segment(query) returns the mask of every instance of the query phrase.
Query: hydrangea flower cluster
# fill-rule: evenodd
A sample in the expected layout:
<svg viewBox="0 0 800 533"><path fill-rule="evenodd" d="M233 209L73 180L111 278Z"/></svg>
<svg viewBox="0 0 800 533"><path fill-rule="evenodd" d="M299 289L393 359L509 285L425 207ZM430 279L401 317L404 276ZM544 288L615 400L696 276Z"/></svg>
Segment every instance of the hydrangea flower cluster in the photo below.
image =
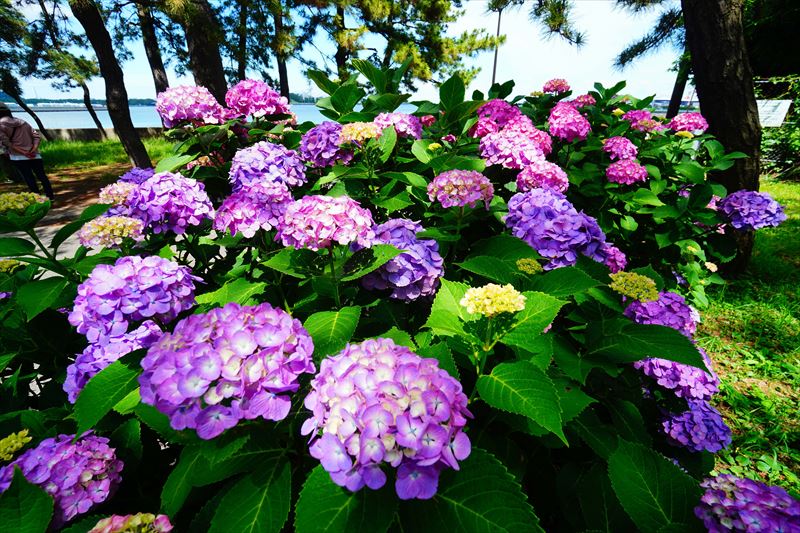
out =
<svg viewBox="0 0 800 533"><path fill-rule="evenodd" d="M558 94L570 91L570 86L567 80L559 78L555 78L547 81L543 86L542 91L543 93Z"/></svg>
<svg viewBox="0 0 800 533"><path fill-rule="evenodd" d="M800 501L792 497L781 487L767 485L761 482L737 477L729 474L724 474L705 479L700 486L706 490L700 500L700 504L694 509L695 514L711 533L745 532L749 533L776 532L797 533L800 529Z"/></svg>
<svg viewBox="0 0 800 533"><path fill-rule="evenodd" d="M203 183L171 172L161 172L146 180L133 191L126 203L130 216L140 219L150 229L156 234L172 231L179 235L185 233L187 227L200 225L204 219L214 218L214 210Z"/></svg>
<svg viewBox="0 0 800 533"><path fill-rule="evenodd" d="M707 451L715 453L727 447L731 442L731 430L724 422L719 412L705 400L687 400L688 410L679 414L671 413L662 422L663 431L672 445L683 447L695 452Z"/></svg>
<svg viewBox="0 0 800 533"><path fill-rule="evenodd" d="M446 467L459 469L458 461L467 458L471 450L470 440L463 431L470 413L467 409L467 399L459 382L439 367L436 359L424 359L389 339L378 338L347 346L341 353L323 360L319 374L312 381L312 390L303 403L313 414L302 426L302 434L311 434L310 454L319 460L334 482L352 491L360 490L364 485L376 490L386 484L386 474L381 467L384 463L398 468L395 490L400 499L429 499L437 492L439 472Z"/></svg>
<svg viewBox="0 0 800 533"><path fill-rule="evenodd" d="M417 239L416 234L424 229L419 223L405 219L391 219L375 228L375 243L391 244L404 251L362 279L363 286L370 290L382 290L391 289L391 298L407 301L412 301L435 294L443 274L443 260L438 250L438 243L432 239Z"/></svg>
<svg viewBox="0 0 800 533"><path fill-rule="evenodd" d="M114 206L124 206L137 188L139 184L131 181L121 181L121 180L103 187L99 192L99 199L100 203L113 205Z"/></svg>
<svg viewBox="0 0 800 533"><path fill-rule="evenodd" d="M610 269L611 273L617 273L624 270L627 265L627 257L619 248L607 242L605 242L597 254L591 258L601 262Z"/></svg>
<svg viewBox="0 0 800 533"><path fill-rule="evenodd" d="M540 263L536 259L530 258L522 258L517 260L515 264L518 270L527 274L533 275L537 274L542 273L544 269Z"/></svg>
<svg viewBox="0 0 800 533"><path fill-rule="evenodd" d="M337 163L348 165L353 157L353 152L341 146L340 137L342 125L336 122L326 121L312 128L302 136L299 152L303 160L318 168L332 166Z"/></svg>
<svg viewBox="0 0 800 533"><path fill-rule="evenodd" d="M664 125L654 119L651 112L647 110L631 110L622 114L622 119L629 122L631 124L631 128L638 131L647 132L662 130L664 129Z"/></svg>
<svg viewBox="0 0 800 533"><path fill-rule="evenodd" d="M524 136L527 140L532 142L545 156L552 152L552 139L549 134L535 127L531 119L524 115L519 115L518 117L511 119L503 129L505 135L517 135Z"/></svg>
<svg viewBox="0 0 800 533"><path fill-rule="evenodd" d="M105 501L116 489L121 479L120 473L124 464L116 458L115 449L108 446L108 439L86 434L73 443L74 435L61 435L43 440L34 448L27 450L14 461L0 470L0 492L7 490L13 478L14 467L18 466L28 481L43 488L54 499L55 511L53 526L57 528L78 515L85 513L96 505Z"/></svg>
<svg viewBox="0 0 800 533"><path fill-rule="evenodd" d="M690 112L688 113L682 113L677 115L668 123L667 127L676 132L691 132L695 134L703 133L708 129L709 125L701 113L695 112Z"/></svg>
<svg viewBox="0 0 800 533"><path fill-rule="evenodd" d="M0 193L0 213L4 213L10 211L24 211L30 206L39 203L43 203L48 201L48 197L35 193L28 192L18 193L11 192L7 193Z"/></svg>
<svg viewBox="0 0 800 533"><path fill-rule="evenodd" d="M269 115L290 114L289 101L263 81L250 79L246 79L239 82L228 90L225 97L225 102L229 109L242 116L252 116L258 118Z"/></svg>
<svg viewBox="0 0 800 533"><path fill-rule="evenodd" d="M525 166L517 176L516 182L518 191L525 192L535 188L546 188L561 192L566 191L569 186L569 181L566 172L556 164L543 159L539 159Z"/></svg>
<svg viewBox="0 0 800 533"><path fill-rule="evenodd" d="M570 101L575 107L579 109L583 107L591 106L596 104L596 99L592 95L587 93L588 94L583 94L578 96L571 101Z"/></svg>
<svg viewBox="0 0 800 533"><path fill-rule="evenodd" d="M777 226L787 219L782 206L768 194L752 191L740 190L730 194L719 202L719 208L726 217L733 228L744 231L749 231L771 226Z"/></svg>
<svg viewBox="0 0 800 533"><path fill-rule="evenodd" d="M84 224L78 233L78 238L82 246L92 249L113 248L118 248L125 239L131 239L135 242L140 242L145 239L143 234L144 226L143 222L136 218L118 215L112 215L91 220Z"/></svg>
<svg viewBox="0 0 800 533"><path fill-rule="evenodd" d="M342 125L340 136L340 145L351 144L358 146L370 139L379 137L383 131L375 122L354 122Z"/></svg>
<svg viewBox="0 0 800 533"><path fill-rule="evenodd" d="M63 389L66 393L70 403L75 403L79 394L91 378L115 361L130 352L144 348L148 348L160 338L162 331L153 321L148 320L135 330L118 336L102 339L100 343L88 345L81 354L77 355L74 362L68 366Z"/></svg>
<svg viewBox="0 0 800 533"><path fill-rule="evenodd" d="M465 293L459 304L465 308L471 314L479 314L488 318L491 318L501 313L514 313L523 310L525 307L526 297L518 291L511 284L501 285L491 283L478 288L471 287Z"/></svg>
<svg viewBox="0 0 800 533"><path fill-rule="evenodd" d="M479 202L483 202L487 210L494 195L494 188L488 178L479 172L468 170L450 170L441 173L430 182L427 188L428 196L431 201L438 201L444 208L468 206L473 209Z"/></svg>
<svg viewBox="0 0 800 533"><path fill-rule="evenodd" d="M304 164L298 153L283 146L266 141L261 141L247 148L237 151L232 160L229 178L235 191L254 182L264 180L281 182L290 187L299 186L307 182Z"/></svg>
<svg viewBox="0 0 800 533"><path fill-rule="evenodd" d="M422 124L418 117L406 113L396 112L391 113L381 113L374 119L374 123L382 130L388 127L393 126L399 137L404 137L416 139L420 139L422 134Z"/></svg>
<svg viewBox="0 0 800 533"><path fill-rule="evenodd" d="M505 128L497 132L487 134L481 138L479 145L481 157L485 160L487 165L498 165L512 169L521 169L530 164L543 158L544 153L540 145L532 138L524 135L518 128Z"/></svg>
<svg viewBox="0 0 800 533"><path fill-rule="evenodd" d="M354 243L366 247L370 246L375 236L373 229L373 218L371 212L363 207L356 201L346 196L334 197L315 195L309 195L288 204L278 228L278 233L276 239L280 239L284 246L290 246L297 249L306 248L317 251L321 248L328 248L335 242L343 245Z"/></svg>
<svg viewBox="0 0 800 533"><path fill-rule="evenodd" d="M469 136L483 138L486 134L498 132L504 127L513 119L522 115L519 109L515 106L501 99L493 99L478 107L477 114L479 119L469 132Z"/></svg>
<svg viewBox="0 0 800 533"><path fill-rule="evenodd" d="M611 164L606 170L606 176L609 182L630 185L634 183L646 181L648 177L648 173L646 168L633 159L622 159Z"/></svg>
<svg viewBox="0 0 800 533"><path fill-rule="evenodd" d="M78 288L73 310L68 317L70 323L92 343L98 343L109 337L117 337L128 331L129 323L142 320L155 319L162 323L170 322L181 312L191 308L194 304L194 281L199 279L191 274L189 268L157 256L142 257L126 256L118 259L114 265L99 264Z"/></svg>
<svg viewBox="0 0 800 533"><path fill-rule="evenodd" d="M27 445L32 439L28 434L28 429L24 429L16 433L13 433L0 440L0 460L5 461L11 461L16 453Z"/></svg>
<svg viewBox="0 0 800 533"><path fill-rule="evenodd" d="M601 262L606 260L603 250L605 236L595 220L582 212L578 212L563 194L552 190L539 188L516 194L509 200L508 206L509 212L505 220L513 235L525 241L549 262L544 266L545 270L574 265L580 253Z"/></svg>
<svg viewBox="0 0 800 533"><path fill-rule="evenodd" d="M265 303L254 306L241 306L235 302L202 314L191 315L178 323L173 333L164 334L148 351L141 364L144 371L139 379L142 401L155 406L170 418L170 425L177 430L192 428L203 439L212 439L244 419L282 420L288 415L291 405L290 394L299 388L298 377L303 373L313 373L315 368L312 358L313 342L301 323L282 310Z"/></svg>
<svg viewBox="0 0 800 533"><path fill-rule="evenodd" d="M421 117L420 116L420 121L424 128L425 127L429 127L433 125L436 121L436 117L433 115L428 114L430 115L425 115Z"/></svg>
<svg viewBox="0 0 800 533"><path fill-rule="evenodd" d="M656 300L646 302L634 301L625 309L624 314L639 324L655 324L673 328L689 338L693 337L700 319L699 313L693 308L687 304L684 297L674 292L660 292Z"/></svg>
<svg viewBox="0 0 800 533"><path fill-rule="evenodd" d="M139 184L147 180L155 174L155 170L152 168L135 167L118 178L118 182L128 182L136 184Z"/></svg>
<svg viewBox="0 0 800 533"><path fill-rule="evenodd" d="M278 226L288 205L292 200L291 193L285 184L275 181L256 181L234 192L224 200L216 214L214 222L214 229L221 232L229 231L234 235L239 233L248 238L252 238L260 228L268 232Z"/></svg>
<svg viewBox="0 0 800 533"><path fill-rule="evenodd" d="M201 86L174 86L157 95L156 104L156 109L164 123L168 127L173 127L183 122L188 122L204 124L219 124L223 115L223 109L208 89Z"/></svg>
<svg viewBox="0 0 800 533"><path fill-rule="evenodd" d="M156 515L149 513L138 513L131 515L114 515L100 520L88 533L169 533L174 528L166 515Z"/></svg>
<svg viewBox="0 0 800 533"><path fill-rule="evenodd" d="M576 140L584 140L591 131L591 126L587 119L580 114L574 106L567 102L558 102L551 110L548 121L550 135L554 136L566 142L572 142Z"/></svg>
<svg viewBox="0 0 800 533"><path fill-rule="evenodd" d="M631 272L618 272L610 274L612 282L609 287L616 292L624 296L643 302L653 301L658 299L659 295L655 281L647 276Z"/></svg>
<svg viewBox="0 0 800 533"><path fill-rule="evenodd" d="M710 359L704 351L700 350L707 368L712 372L710 373L696 367L660 358L650 358L635 362L633 366L665 389L670 390L677 396L685 399L708 400L719 391L719 378L713 371Z"/></svg>
<svg viewBox="0 0 800 533"><path fill-rule="evenodd" d="M609 155L612 160L619 160L634 159L638 154L638 149L634 143L625 137L619 136L616 136L605 139L603 142L603 150Z"/></svg>

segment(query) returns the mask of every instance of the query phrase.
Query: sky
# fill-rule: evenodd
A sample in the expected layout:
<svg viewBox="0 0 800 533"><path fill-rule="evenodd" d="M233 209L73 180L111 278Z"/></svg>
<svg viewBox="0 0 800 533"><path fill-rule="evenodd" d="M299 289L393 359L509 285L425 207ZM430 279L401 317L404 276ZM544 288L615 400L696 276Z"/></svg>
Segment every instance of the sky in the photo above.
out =
<svg viewBox="0 0 800 533"><path fill-rule="evenodd" d="M646 32L657 17L657 12L634 15L616 7L614 0L575 0L573 15L575 27L586 34L586 43L579 49L555 37L548 38L538 24L530 21L526 7L503 12L501 31L507 37L499 52L497 81L516 80L514 94L526 94L540 89L546 80L556 77L567 79L576 94L589 90L596 81L608 87L621 80L627 80L627 92L638 97L653 95L667 100L671 93L675 75L670 69L677 55L676 51L668 46L639 60L623 71L613 69L613 58L628 44ZM154 89L142 42L130 43L134 59L123 64L126 87L130 98L154 98ZM467 30L484 28L492 34L496 31L497 15L486 11L487 0L464 0L464 15L448 30L453 34ZM82 93L77 89L64 93L53 88L45 80L27 79L21 84L26 98L82 98ZM493 53L487 52L467 61L467 65L481 67L481 72L468 88L486 91L491 83ZM319 90L304 78L299 61L289 61L289 75L292 92L320 96ZM94 98L104 98L104 82L99 76L88 83ZM436 89L431 83L420 87L416 98L436 99ZM179 78L174 71L168 71L171 84L194 84L190 77ZM319 48L332 54L332 44L316 41ZM313 50L305 53L318 61L320 54Z"/></svg>

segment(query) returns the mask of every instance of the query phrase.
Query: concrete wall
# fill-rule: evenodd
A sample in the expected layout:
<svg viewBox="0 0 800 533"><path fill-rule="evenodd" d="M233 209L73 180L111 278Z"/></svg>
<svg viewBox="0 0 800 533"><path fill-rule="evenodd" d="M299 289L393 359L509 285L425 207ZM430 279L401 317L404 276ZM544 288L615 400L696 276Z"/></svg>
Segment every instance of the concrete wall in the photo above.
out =
<svg viewBox="0 0 800 533"><path fill-rule="evenodd" d="M47 129L48 133L55 139L60 140L74 141L78 140L83 141L97 141L101 140L100 132L94 128L83 128L79 129ZM164 130L160 127L149 127L147 128L136 128L137 132L143 137L149 137L158 136L162 134ZM111 140L117 138L114 128L105 128L106 133Z"/></svg>

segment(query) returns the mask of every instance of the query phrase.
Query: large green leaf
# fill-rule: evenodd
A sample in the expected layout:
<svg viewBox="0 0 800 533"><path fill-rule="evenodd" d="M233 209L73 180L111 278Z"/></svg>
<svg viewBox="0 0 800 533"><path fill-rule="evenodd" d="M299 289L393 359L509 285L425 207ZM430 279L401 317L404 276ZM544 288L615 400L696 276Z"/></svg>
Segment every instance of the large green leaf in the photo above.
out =
<svg viewBox="0 0 800 533"><path fill-rule="evenodd" d="M562 426L561 408L559 404L559 396L553 383L543 371L527 361L520 361L511 363L502 363L496 366L489 375L484 375L479 378L476 385L481 399L491 406L504 411L525 416L566 441Z"/></svg>
<svg viewBox="0 0 800 533"><path fill-rule="evenodd" d="M610 456L608 462L609 477L617 497L625 510L641 531L658 531L669 526L670 530L690 531L701 530L699 520L693 515L693 509L699 501L701 490L695 480L666 458L655 451L646 447L621 440L616 450Z"/></svg>
<svg viewBox="0 0 800 533"><path fill-rule="evenodd" d="M418 533L440 533L450 531L460 531L472 533L494 533L498 532L517 533L543 532L536 515L517 482L502 463L489 453L479 448L473 448L469 458L462 462L460 471L447 469L442 473L436 495L428 501L405 504L400 516L403 530Z"/></svg>
<svg viewBox="0 0 800 533"><path fill-rule="evenodd" d="M468 313L460 303L469 286L463 283L443 280L432 305L430 316L424 325L438 335L447 336L467 336L461 321L470 321L476 318Z"/></svg>
<svg viewBox="0 0 800 533"><path fill-rule="evenodd" d="M22 308L28 320L29 321L56 302L59 297L69 284L68 280L60 277L53 277L45 279L29 282L19 288L16 296L16 300Z"/></svg>
<svg viewBox="0 0 800 533"><path fill-rule="evenodd" d="M263 262L263 265L282 273L298 278L303 279L307 277L314 272L321 269L323 262L317 254L310 250L303 249L297 250L287 247L274 254L267 260ZM319 262L319 268L317 268L317 262Z"/></svg>
<svg viewBox="0 0 800 533"><path fill-rule="evenodd" d="M243 278L236 278L214 291L197 296L196 300L198 304L216 304L223 305L230 302L235 302L244 305L256 303L254 299L255 296L263 293L266 286L264 282L253 283Z"/></svg>
<svg viewBox="0 0 800 533"><path fill-rule="evenodd" d="M117 360L90 379L79 395L75 404L74 411L78 427L76 433L79 435L90 429L106 415L116 404L139 386L137 380L141 370L138 361L140 354L133 352Z"/></svg>
<svg viewBox="0 0 800 533"><path fill-rule="evenodd" d="M544 329L552 322L565 302L541 292L523 292L526 299L525 308L516 314L514 323L503 336L500 341L505 344L525 348L529 345L532 339L542 334Z"/></svg>
<svg viewBox="0 0 800 533"><path fill-rule="evenodd" d="M341 281L350 281L358 279L379 268L392 259L403 252L394 246L385 244L377 244L369 248L365 248L356 252L347 261L344 266L344 275L341 277Z"/></svg>
<svg viewBox="0 0 800 533"><path fill-rule="evenodd" d="M376 491L365 488L354 493L333 483L328 473L319 464L309 475L300 493L295 510L295 533L315 533L319 532L344 533L381 533L387 531L394 518L398 500L393 489L387 486L380 490Z"/></svg>
<svg viewBox="0 0 800 533"><path fill-rule="evenodd" d="M515 262L519 259L538 258L538 255L534 249L524 241L511 235L502 234L485 239L478 242L473 246L473 254L494 257L502 260Z"/></svg>
<svg viewBox="0 0 800 533"><path fill-rule="evenodd" d="M517 268L515 263L510 261L499 259L495 257L479 255L470 257L457 264L460 268L479 275L489 280L504 284L513 283L518 277L520 272Z"/></svg>
<svg viewBox="0 0 800 533"><path fill-rule="evenodd" d="M533 290L543 292L557 297L564 296L570 296L584 291L590 288L600 285L600 282L596 280L576 267L566 267L553 270L543 274L534 276L529 283L529 287Z"/></svg>
<svg viewBox="0 0 800 533"><path fill-rule="evenodd" d="M321 71L313 69L311 69L306 72L306 76L312 81L323 91L327 94L333 94L338 89L339 85L328 78L327 74Z"/></svg>
<svg viewBox="0 0 800 533"><path fill-rule="evenodd" d="M210 533L221 533L233 531L240 533L261 533L280 532L289 514L291 498L291 466L288 460L281 456L259 464L254 472L243 477L227 492L220 502L211 523Z"/></svg>
<svg viewBox="0 0 800 533"><path fill-rule="evenodd" d="M166 172L173 172L181 168L186 165L197 157L196 155L188 154L176 154L164 158L159 161L155 168L155 173Z"/></svg>
<svg viewBox="0 0 800 533"><path fill-rule="evenodd" d="M5 237L0 239L0 257L12 257L32 254L35 249L34 243L23 238L15 237Z"/></svg>
<svg viewBox="0 0 800 533"><path fill-rule="evenodd" d="M342 114L348 113L352 111L359 100L366 94L364 90L360 88L356 85L351 83L347 83L334 91L330 98L331 104L335 110Z"/></svg>
<svg viewBox="0 0 800 533"><path fill-rule="evenodd" d="M440 101L442 106L445 110L449 110L464 101L465 93L465 86L463 81L458 74L454 74L453 76L441 84L439 88Z"/></svg>
<svg viewBox="0 0 800 533"><path fill-rule="evenodd" d="M375 141L380 150L380 155L379 159L381 163L386 163L390 157L393 151L398 139L396 130L395 130L394 126L387 126L382 132L379 138Z"/></svg>
<svg viewBox="0 0 800 533"><path fill-rule="evenodd" d="M173 516L178 512L189 495L194 485L192 481L193 470L198 467L204 460L199 450L195 447L185 447L182 451L177 463L168 476L162 488L161 497L161 510L169 516Z"/></svg>
<svg viewBox="0 0 800 533"><path fill-rule="evenodd" d="M326 356L339 352L349 342L357 327L362 309L358 306L343 307L338 311L325 311L314 313L306 319L304 326L311 336L314 343L314 359L320 361Z"/></svg>
<svg viewBox="0 0 800 533"><path fill-rule="evenodd" d="M19 533L44 533L47 529L52 517L54 505L53 499L42 489L26 480L19 468L15 466L11 485L0 496L0 529L10 532Z"/></svg>
<svg viewBox="0 0 800 533"><path fill-rule="evenodd" d="M384 72L367 60L355 59L351 59L351 65L368 79L375 89L378 94L385 92L387 80Z"/></svg>

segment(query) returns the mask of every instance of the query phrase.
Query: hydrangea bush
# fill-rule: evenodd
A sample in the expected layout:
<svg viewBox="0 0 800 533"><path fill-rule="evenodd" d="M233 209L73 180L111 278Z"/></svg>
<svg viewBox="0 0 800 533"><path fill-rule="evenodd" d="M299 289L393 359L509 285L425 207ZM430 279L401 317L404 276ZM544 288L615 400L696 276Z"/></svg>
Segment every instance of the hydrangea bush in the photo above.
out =
<svg viewBox="0 0 800 533"><path fill-rule="evenodd" d="M567 80L551 79L539 94L509 99L511 82L468 97L457 76L441 84L440 101L401 106L400 81L408 64L383 71L359 60L353 66L364 76L337 83L314 71L311 77L327 95L317 103L326 122L297 124L286 101L262 81L241 81L219 103L203 88L176 87L159 96L158 105L177 150L154 169L133 169L101 192L97 202L45 244L34 230L50 203L36 195L0 195L0 231L24 231L31 239L3 238L0 310L3 316L0 439L0 510L10 530L131 531L513 531L761 531L795 527L799 503L783 490L749 480L712 475L713 454L729 445L731 433L713 402L720 385L712 360L693 343L707 284L721 282L716 265L730 259L733 233L778 224L784 218L780 205L757 192L726 193L709 172L729 167L733 158L706 131L703 116L685 115L665 124L646 109L648 101L622 97L620 85L573 97ZM70 258L59 251L73 233L82 245Z"/></svg>

